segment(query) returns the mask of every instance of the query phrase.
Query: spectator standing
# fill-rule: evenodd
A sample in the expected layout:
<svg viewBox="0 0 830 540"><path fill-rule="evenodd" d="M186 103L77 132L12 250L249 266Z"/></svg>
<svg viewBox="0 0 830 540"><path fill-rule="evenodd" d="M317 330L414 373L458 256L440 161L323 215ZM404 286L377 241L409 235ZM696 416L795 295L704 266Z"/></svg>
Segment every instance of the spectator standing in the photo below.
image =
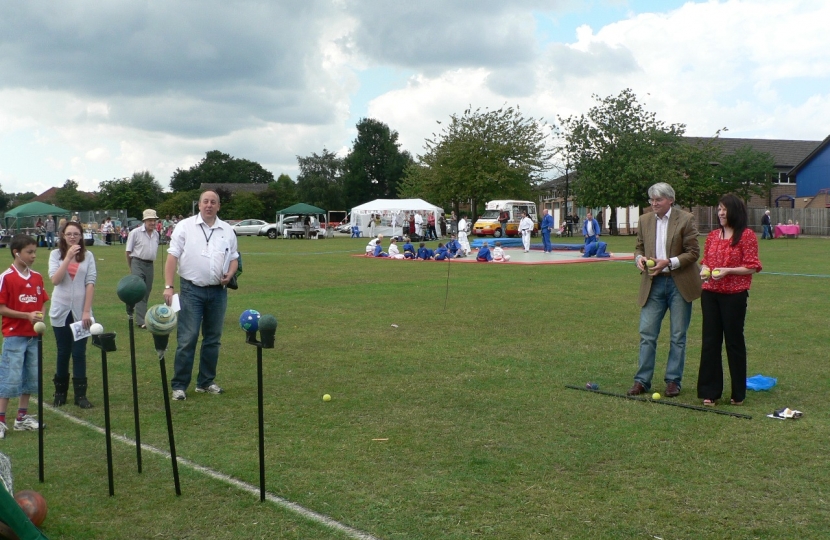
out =
<svg viewBox="0 0 830 540"><path fill-rule="evenodd" d="M709 233L706 240L700 276L704 280L701 299L702 319L702 332L701 356L698 380L698 398L702 399L704 405L713 406L722 397L723 387L722 344L725 340L731 383L731 405L741 405L746 397L747 354L744 333L748 296L753 274L761 271L762 266L758 256L758 243L756 235L748 226L748 218L745 203L733 193L721 197L718 207L718 216L720 227Z"/></svg>
<svg viewBox="0 0 830 540"><path fill-rule="evenodd" d="M0 313L2 319L3 346L0 361L0 439L4 439L7 430L6 413L10 398L19 397L17 414L14 426L14 431L36 431L40 426L36 418L28 413L28 405L31 394L36 394L38 389L38 339L33 324L43 320L43 304L49 300L41 274L30 269L36 260L37 242L33 237L20 234L12 239L10 248L14 263L0 277Z"/></svg>
<svg viewBox="0 0 830 540"><path fill-rule="evenodd" d="M422 238L425 236L423 228L423 218L419 212L416 212L414 217L416 234L417 236Z"/></svg>
<svg viewBox="0 0 830 540"><path fill-rule="evenodd" d="M506 228L510 218L509 212L505 209L500 211L498 219L501 231L501 235L503 238L506 237Z"/></svg>
<svg viewBox="0 0 830 540"><path fill-rule="evenodd" d="M104 238L106 245L112 245L112 235L114 228L111 218L108 216L105 218L101 228L101 232Z"/></svg>
<svg viewBox="0 0 830 540"><path fill-rule="evenodd" d="M143 224L132 231L127 238L126 253L126 260L131 273L141 278L146 287L145 295L135 306L135 322L141 328L146 328L145 319L149 297L152 290L154 278L154 265L157 255L160 238L155 228L158 217L155 211L147 208L143 213Z"/></svg>
<svg viewBox="0 0 830 540"><path fill-rule="evenodd" d="M174 367L174 375L171 382L173 400L186 400L186 391L191 381L196 347L201 329L203 338L200 353L200 361L196 387L196 393L222 394L224 390L214 382L218 363L220 343L227 304L227 293L226 286L237 270L238 262L237 240L232 227L217 217L221 205L219 195L212 191L205 191L199 197L199 213L180 222L173 233L165 266L165 288L163 294L166 305L171 305L174 289L174 276L178 268L180 291L179 295L181 310L178 315L177 346Z"/></svg>
<svg viewBox="0 0 830 540"><path fill-rule="evenodd" d="M97 273L94 255L86 250L83 235L82 224L70 220L62 229L57 248L50 253L49 264L49 276L54 287L52 294L49 316L56 340L57 350L56 373L53 380L55 385L54 406L61 406L66 403L69 375L69 359L72 358L73 386L75 404L84 409L93 407L86 396L88 381L86 373L86 355L87 337L75 340L75 334L70 326L74 322L81 322L84 328L88 330L93 321L92 306Z"/></svg>
<svg viewBox="0 0 830 540"><path fill-rule="evenodd" d="M766 210L764 215L762 218L762 226L763 228L762 239L773 239L770 212L769 210Z"/></svg>
<svg viewBox="0 0 830 540"><path fill-rule="evenodd" d="M699 255L698 232L693 215L673 205L676 193L668 183L656 183L648 189L652 211L640 217L635 251L636 265L642 274L638 302L641 307L639 328L640 342L638 369L627 395L639 395L649 391L654 370L659 332L666 312L670 311L670 344L665 376L666 387L664 393L665 397L676 397L680 393L686 353L686 339L692 311L692 302L701 296L701 285L697 262ZM649 259L655 262L654 266L649 267L645 264Z"/></svg>
<svg viewBox="0 0 830 540"><path fill-rule="evenodd" d="M47 247L51 250L54 245L55 234L56 230L56 225L54 219L52 215L48 215L44 225Z"/></svg>
<svg viewBox="0 0 830 540"><path fill-rule="evenodd" d="M438 237L436 229L436 223L435 216L434 212L430 212L428 216L427 222L428 228L428 235L431 240L437 240Z"/></svg>

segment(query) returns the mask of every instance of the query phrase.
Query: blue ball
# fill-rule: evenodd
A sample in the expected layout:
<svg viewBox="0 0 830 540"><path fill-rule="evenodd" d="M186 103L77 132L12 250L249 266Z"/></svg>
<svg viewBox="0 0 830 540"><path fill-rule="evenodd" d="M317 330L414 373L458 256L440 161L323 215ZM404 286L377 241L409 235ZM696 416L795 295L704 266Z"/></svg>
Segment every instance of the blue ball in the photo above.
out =
<svg viewBox="0 0 830 540"><path fill-rule="evenodd" d="M245 310L241 315L239 320L240 326L244 331L249 332L256 332L259 326L259 322L261 315L258 311L254 310Z"/></svg>

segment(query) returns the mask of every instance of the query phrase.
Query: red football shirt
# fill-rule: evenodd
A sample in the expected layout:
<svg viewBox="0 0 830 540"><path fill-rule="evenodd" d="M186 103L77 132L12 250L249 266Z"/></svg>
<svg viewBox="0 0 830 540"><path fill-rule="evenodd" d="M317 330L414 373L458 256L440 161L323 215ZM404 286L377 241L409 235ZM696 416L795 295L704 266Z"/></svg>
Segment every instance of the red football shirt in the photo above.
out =
<svg viewBox="0 0 830 540"><path fill-rule="evenodd" d="M0 275L0 304L5 305L12 310L23 312L43 311L44 303L49 300L41 274L30 269L28 276L23 276L16 267L13 265ZM2 332L4 337L33 337L37 335L31 322L25 319L9 317L2 317Z"/></svg>

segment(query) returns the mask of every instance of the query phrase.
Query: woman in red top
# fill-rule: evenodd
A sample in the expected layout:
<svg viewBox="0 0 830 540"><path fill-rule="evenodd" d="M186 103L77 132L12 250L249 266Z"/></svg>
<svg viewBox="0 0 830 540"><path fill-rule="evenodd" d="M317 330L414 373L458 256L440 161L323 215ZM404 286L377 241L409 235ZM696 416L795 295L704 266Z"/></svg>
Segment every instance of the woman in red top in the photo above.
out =
<svg viewBox="0 0 830 540"><path fill-rule="evenodd" d="M725 339L731 383L731 404L742 405L746 394L746 349L744 331L748 294L753 274L761 271L762 267L758 255L758 243L755 233L746 226L748 222L746 204L734 194L727 194L721 198L718 207L719 228L712 231L706 239L700 277L704 280L701 304L703 317L702 346L697 391L705 406L714 406L723 393L722 345Z"/></svg>

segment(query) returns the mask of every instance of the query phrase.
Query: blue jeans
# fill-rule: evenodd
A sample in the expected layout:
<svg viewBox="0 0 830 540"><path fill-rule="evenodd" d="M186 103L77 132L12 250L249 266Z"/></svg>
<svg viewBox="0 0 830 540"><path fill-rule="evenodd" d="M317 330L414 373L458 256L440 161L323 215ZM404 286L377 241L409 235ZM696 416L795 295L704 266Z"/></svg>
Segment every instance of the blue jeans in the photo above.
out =
<svg viewBox="0 0 830 540"><path fill-rule="evenodd" d="M552 252L552 244L550 238L550 229L546 228L542 230L542 237L544 249L544 252Z"/></svg>
<svg viewBox="0 0 830 540"><path fill-rule="evenodd" d="M65 378L69 376L69 360L71 355L73 362L73 370L72 377L79 379L86 378L86 350L88 338L84 338L77 341L74 340L74 334L69 325L75 321L70 310L63 327L53 327L56 340L57 354L56 376L59 378Z"/></svg>
<svg viewBox="0 0 830 540"><path fill-rule="evenodd" d="M177 344L174 366L174 375L171 381L171 387L175 390L186 390L191 381L196 347L201 327L202 339L197 387L208 387L215 381L222 331L227 303L227 290L222 286L199 287L184 279L180 279L180 299L181 309L178 313Z"/></svg>
<svg viewBox="0 0 830 540"><path fill-rule="evenodd" d="M667 310L670 311L670 347L665 376L665 383L674 382L680 387L684 368L687 331L691 318L692 304L683 298L670 275L654 276L647 302L641 310L640 324L639 328L640 338L639 366L634 380L641 383L646 389L650 389L655 363L657 344L662 322Z"/></svg>
<svg viewBox="0 0 830 540"><path fill-rule="evenodd" d="M2 355L0 362L0 398L15 398L21 395L37 395L38 385L37 375L38 371L38 339L34 337L11 336L3 338Z"/></svg>
<svg viewBox="0 0 830 540"><path fill-rule="evenodd" d="M772 239L773 237L771 225L763 225L763 228L762 239L768 239L766 238Z"/></svg>
<svg viewBox="0 0 830 540"><path fill-rule="evenodd" d="M54 232L47 231L46 234L46 241L47 245L51 250L55 244L54 239Z"/></svg>

